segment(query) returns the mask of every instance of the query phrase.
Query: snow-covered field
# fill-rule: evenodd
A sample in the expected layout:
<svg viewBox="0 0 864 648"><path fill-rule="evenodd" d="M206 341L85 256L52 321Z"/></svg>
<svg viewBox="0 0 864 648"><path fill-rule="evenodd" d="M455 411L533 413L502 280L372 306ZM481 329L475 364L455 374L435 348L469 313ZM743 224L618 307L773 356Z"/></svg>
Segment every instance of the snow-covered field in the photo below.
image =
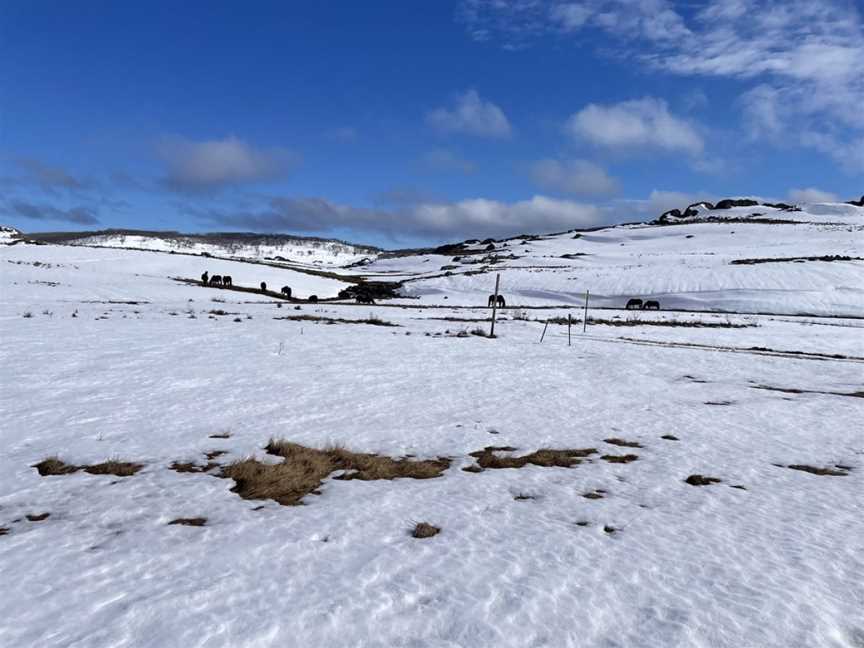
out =
<svg viewBox="0 0 864 648"><path fill-rule="evenodd" d="M864 647L864 319L862 261L727 265L732 258L863 255L860 226L725 224L708 222L658 228L630 227L527 241L532 257L508 260L501 280L510 303L554 308L505 309L494 339L457 333L488 327L486 309L457 307L485 302L494 273L468 274L470 263L445 277L420 256L378 260L362 272L406 274L408 293L422 297L378 305L295 304L177 282L171 278L230 273L237 285L292 285L295 295L333 297L347 284L335 278L240 262L152 252L19 244L0 247L0 570L0 646L114 646L407 646ZM249 456L274 465L264 446L272 436L319 449L334 445L390 457L449 458L444 474L433 479L340 480L335 472L298 507L241 498L221 468ZM574 314L587 286L616 307L630 292L699 300L707 308L744 304L759 315L591 310L592 317L631 326L574 325L569 346L566 325L551 323L540 344L546 318ZM486 446L513 447L500 456L522 456L540 449L596 449L576 466L466 470ZM141 471L126 477L85 473L41 476L32 465L52 455L77 466L115 459L143 464ZM417 521L441 527L434 538L416 539L409 532ZM215 450L209 472L176 472L172 462L206 463ZM291 316L390 322L396 326L284 318ZM684 482L692 474L721 480L702 487ZM176 518L207 518L203 526L169 525ZM829 469L829 476L793 469L790 465ZM602 458L630 454L639 457L623 464ZM670 320L704 327L647 325ZM625 256L643 267L626 271Z"/></svg>

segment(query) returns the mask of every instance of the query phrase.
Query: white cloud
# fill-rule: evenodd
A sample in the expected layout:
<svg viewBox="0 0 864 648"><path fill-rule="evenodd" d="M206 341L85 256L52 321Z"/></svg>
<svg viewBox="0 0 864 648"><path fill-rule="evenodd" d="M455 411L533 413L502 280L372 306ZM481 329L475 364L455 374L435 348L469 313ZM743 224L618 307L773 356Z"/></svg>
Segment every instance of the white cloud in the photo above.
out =
<svg viewBox="0 0 864 648"><path fill-rule="evenodd" d="M476 90L470 89L459 97L451 108L440 107L428 113L426 119L428 124L439 131L447 133L461 133L490 138L506 138L510 136L512 131L509 121L501 108L489 101L484 101Z"/></svg>
<svg viewBox="0 0 864 648"><path fill-rule="evenodd" d="M670 113L666 102L655 98L646 98L607 105L590 104L570 117L565 124L565 131L578 140L587 141L604 148L620 150L655 149L671 152L682 152L695 156L700 154L704 147L703 139L693 124Z"/></svg>
<svg viewBox="0 0 864 648"><path fill-rule="evenodd" d="M197 190L218 188L231 185L271 180L283 175L297 158L285 149L257 149L236 137L231 136L220 140L194 141L178 137L165 138L158 144L157 153L166 166L165 185L172 189L185 190Z"/></svg>
<svg viewBox="0 0 864 648"><path fill-rule="evenodd" d="M834 202L839 202L838 196L830 192L824 191L814 188L806 188L804 189L793 189L789 191L789 199L795 203L811 203Z"/></svg>
<svg viewBox="0 0 864 648"><path fill-rule="evenodd" d="M373 209L343 205L319 198L273 198L258 210L234 210L189 208L191 213L206 221L253 231L320 232L351 230L383 234L395 240L421 239L442 241L475 237L503 237L528 232L549 232L601 224L609 216L604 210L594 205L536 195L529 199L510 203L482 198L475 198L452 202L423 202L394 209Z"/></svg>
<svg viewBox="0 0 864 648"><path fill-rule="evenodd" d="M427 168L433 171L440 172L454 172L468 175L472 173L476 170L475 164L446 149L437 149L424 153L421 159L422 164Z"/></svg>
<svg viewBox="0 0 864 648"><path fill-rule="evenodd" d="M616 180L608 175L602 167L585 160L560 161L552 159L543 159L532 163L530 167L530 174L535 183L544 188L579 195L594 195L614 194L618 189L618 184Z"/></svg>

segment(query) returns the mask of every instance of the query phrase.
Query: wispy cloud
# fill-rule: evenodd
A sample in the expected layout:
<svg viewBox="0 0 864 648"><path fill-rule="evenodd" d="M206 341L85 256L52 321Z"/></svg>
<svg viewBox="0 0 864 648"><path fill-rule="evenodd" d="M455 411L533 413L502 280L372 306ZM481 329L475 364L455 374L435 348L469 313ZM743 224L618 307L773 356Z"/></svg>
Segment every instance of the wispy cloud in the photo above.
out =
<svg viewBox="0 0 864 648"><path fill-rule="evenodd" d="M701 153L705 143L694 125L686 120L671 114L665 101L647 96L646 98L607 105L590 104L569 118L565 126L566 132L577 140L589 142L600 147L621 151L645 149L652 149L670 152L681 152L695 156Z"/></svg>
<svg viewBox="0 0 864 648"><path fill-rule="evenodd" d="M438 131L446 133L460 133L482 137L493 138L509 138L512 132L510 122L501 108L492 102L482 99L476 90L470 89L456 99L455 103L449 107L440 107L429 112L426 116L427 123Z"/></svg>
<svg viewBox="0 0 864 648"><path fill-rule="evenodd" d="M80 206L69 208L62 208L42 203L34 203L22 200L13 200L3 205L2 210L9 218L24 218L29 220L48 221L63 223L71 223L79 225L97 225L99 221L96 210L92 207Z"/></svg>
<svg viewBox="0 0 864 648"><path fill-rule="evenodd" d="M802 189L793 189L789 191L789 199L796 203L809 203L832 202L838 202L839 198L836 194L815 188L804 188Z"/></svg>
<svg viewBox="0 0 864 648"><path fill-rule="evenodd" d="M258 149L233 135L220 140L195 141L180 137L165 137L158 143L157 152L166 167L163 183L169 189L183 191L212 190L234 185L247 184L271 180L284 176L297 161L297 156L284 148Z"/></svg>
<svg viewBox="0 0 864 648"><path fill-rule="evenodd" d="M618 184L616 180L608 175L605 169L591 162L579 159L563 161L552 159L542 159L532 163L530 167L530 176L535 183L545 189L580 195L605 195L612 194L618 191Z"/></svg>

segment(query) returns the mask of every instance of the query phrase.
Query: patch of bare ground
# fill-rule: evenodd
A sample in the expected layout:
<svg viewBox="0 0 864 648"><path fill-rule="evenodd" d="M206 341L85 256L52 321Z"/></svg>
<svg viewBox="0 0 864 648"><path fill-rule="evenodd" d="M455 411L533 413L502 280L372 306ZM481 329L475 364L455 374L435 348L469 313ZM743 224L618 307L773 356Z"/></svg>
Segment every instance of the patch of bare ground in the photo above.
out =
<svg viewBox="0 0 864 648"><path fill-rule="evenodd" d="M218 433L210 435L209 434L209 438L218 439L227 439L231 437L231 436L230 432L220 432L222 433Z"/></svg>
<svg viewBox="0 0 864 648"><path fill-rule="evenodd" d="M55 456L47 458L31 466L37 469L40 476L44 476L63 475L73 473L79 470L78 466L67 464Z"/></svg>
<svg viewBox="0 0 864 648"><path fill-rule="evenodd" d="M85 465L78 465L68 464L57 457L51 457L31 466L37 469L41 476L64 475L73 473L82 470L90 474L119 476L124 477L133 475L143 468L142 464L111 459L97 464Z"/></svg>
<svg viewBox="0 0 864 648"><path fill-rule="evenodd" d="M836 465L832 468L810 466L810 465L795 464L786 466L787 468L805 472L816 475L825 476L848 476L850 468L846 466Z"/></svg>
<svg viewBox="0 0 864 648"><path fill-rule="evenodd" d="M723 480L717 478L705 476L698 474L693 474L689 476L683 481L688 484L692 486L706 486L715 483L719 483Z"/></svg>
<svg viewBox="0 0 864 648"><path fill-rule="evenodd" d="M602 455L602 459L610 463L629 463L638 460L638 455L632 454L628 454L624 455Z"/></svg>
<svg viewBox="0 0 864 648"><path fill-rule="evenodd" d="M169 525L177 525L194 526L198 527L206 525L207 518L203 517L193 517L191 518L177 518L167 523Z"/></svg>
<svg viewBox="0 0 864 648"><path fill-rule="evenodd" d="M538 496L525 493L519 493L513 497L515 501L522 501L533 500L537 499Z"/></svg>
<svg viewBox="0 0 864 648"><path fill-rule="evenodd" d="M718 406L727 406L732 404L732 402L730 401L708 401L704 403L705 405Z"/></svg>
<svg viewBox="0 0 864 648"><path fill-rule="evenodd" d="M91 474L102 475L112 475L122 477L131 476L135 474L143 468L143 464L141 464L112 459L104 462L87 466L83 466L84 471Z"/></svg>
<svg viewBox="0 0 864 648"><path fill-rule="evenodd" d="M787 388L763 385L750 385L751 388L765 390L794 394L802 394L806 393L811 394L815 394L864 398L864 391L841 392L814 390L809 390L794 388Z"/></svg>
<svg viewBox="0 0 864 648"><path fill-rule="evenodd" d="M734 323L730 321L703 320L643 319L636 317L621 319L605 319L588 317L588 325L602 325L614 327L629 327L648 326L661 327L712 328L735 329L757 327L757 323ZM545 321L552 324L577 324L577 319L569 320L563 317L554 317Z"/></svg>
<svg viewBox="0 0 864 648"><path fill-rule="evenodd" d="M399 327L400 325L394 323L377 317L373 315L363 319L350 319L327 317L304 314L302 315L294 315L274 317L274 320L310 321L323 323L328 325L337 324L363 324L390 327Z"/></svg>
<svg viewBox="0 0 864 648"><path fill-rule="evenodd" d="M426 479L440 476L449 466L450 459L422 460L397 459L373 454L356 453L340 447L332 447L321 450L285 441L270 440L265 449L270 454L282 457L283 461L277 464L263 463L250 457L230 464L222 469L220 476L233 479L236 486L231 490L246 499L272 499L283 505L300 505L303 497L311 493L316 493L327 475L339 471L345 471L334 479L387 480L402 478Z"/></svg>
<svg viewBox="0 0 864 648"><path fill-rule="evenodd" d="M50 516L49 512L38 514L28 514L25 516L28 521L35 522L43 521Z"/></svg>
<svg viewBox="0 0 864 648"><path fill-rule="evenodd" d="M3 536L8 534L9 530L8 528L4 527L0 527L0 536Z"/></svg>
<svg viewBox="0 0 864 648"><path fill-rule="evenodd" d="M666 440L675 441L681 440L679 438L675 436L670 434L665 434L667 435L663 435L659 438Z"/></svg>
<svg viewBox="0 0 864 648"><path fill-rule="evenodd" d="M501 452L511 452L516 449L509 446L500 447L494 446L488 446L482 450L476 451L468 454L477 460L476 465L482 470L488 469L521 468L527 465L532 465L544 467L570 467L581 463L582 459L597 452L595 448L579 449L540 449L530 454L521 456L503 455L497 454ZM480 472L475 469L468 472Z"/></svg>
<svg viewBox="0 0 864 648"><path fill-rule="evenodd" d="M611 438L604 439L604 442L610 444L618 446L627 447L640 448L644 447L640 443L633 441L629 441L615 437Z"/></svg>
<svg viewBox="0 0 864 648"><path fill-rule="evenodd" d="M431 524L424 522L420 522L415 525L411 532L411 536L415 538L422 539L430 538L438 534L441 530L440 528Z"/></svg>
<svg viewBox="0 0 864 648"><path fill-rule="evenodd" d="M818 261L823 262L848 261L859 261L864 260L862 257L853 257L841 255L825 255L821 256L787 257L767 258L755 258L735 259L729 262L732 265L750 265L766 263L773 263Z"/></svg>
<svg viewBox="0 0 864 648"><path fill-rule="evenodd" d="M596 489L589 492L584 493L582 497L589 499L601 499L605 497L606 491L602 489Z"/></svg>

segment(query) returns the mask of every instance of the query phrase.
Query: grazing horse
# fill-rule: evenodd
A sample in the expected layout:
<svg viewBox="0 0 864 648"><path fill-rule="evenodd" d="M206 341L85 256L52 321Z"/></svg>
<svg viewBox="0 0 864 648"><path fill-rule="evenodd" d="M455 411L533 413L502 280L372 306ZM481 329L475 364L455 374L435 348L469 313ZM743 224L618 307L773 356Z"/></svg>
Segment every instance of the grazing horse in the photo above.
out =
<svg viewBox="0 0 864 648"><path fill-rule="evenodd" d="M261 282L260 285L260 289L262 292L266 292L267 290L267 286L266 282Z"/></svg>
<svg viewBox="0 0 864 648"><path fill-rule="evenodd" d="M506 303L505 299L502 295L498 295L497 300L497 307L502 308L506 307Z"/></svg>
<svg viewBox="0 0 864 648"><path fill-rule="evenodd" d="M371 295L361 293L356 296L356 303L361 304L369 304L374 305L375 301Z"/></svg>
<svg viewBox="0 0 864 648"><path fill-rule="evenodd" d="M491 307L496 304L496 297L493 293L493 295L489 295L487 303L488 307Z"/></svg>
<svg viewBox="0 0 864 648"><path fill-rule="evenodd" d="M283 286L280 291L282 295L288 298L291 298L292 294L292 289L288 286Z"/></svg>
<svg viewBox="0 0 864 648"><path fill-rule="evenodd" d="M201 276L201 282L204 286L208 284L209 276L208 271L205 271Z"/></svg>
<svg viewBox="0 0 864 648"><path fill-rule="evenodd" d="M222 280L223 286L231 286L233 285L233 281L231 276L226 275L222 277Z"/></svg>
<svg viewBox="0 0 864 648"><path fill-rule="evenodd" d="M659 310L660 306L659 301L653 300L648 300L644 302L642 308L645 310Z"/></svg>
<svg viewBox="0 0 864 648"><path fill-rule="evenodd" d="M318 301L318 296L313 294L308 297L308 302L313 303L317 303Z"/></svg>
<svg viewBox="0 0 864 648"><path fill-rule="evenodd" d="M627 301L625 308L628 310L641 309L643 305L643 303L641 299L632 298Z"/></svg>
<svg viewBox="0 0 864 648"><path fill-rule="evenodd" d="M219 275L213 275L210 279L209 281L210 285L221 286L222 284L222 277Z"/></svg>

